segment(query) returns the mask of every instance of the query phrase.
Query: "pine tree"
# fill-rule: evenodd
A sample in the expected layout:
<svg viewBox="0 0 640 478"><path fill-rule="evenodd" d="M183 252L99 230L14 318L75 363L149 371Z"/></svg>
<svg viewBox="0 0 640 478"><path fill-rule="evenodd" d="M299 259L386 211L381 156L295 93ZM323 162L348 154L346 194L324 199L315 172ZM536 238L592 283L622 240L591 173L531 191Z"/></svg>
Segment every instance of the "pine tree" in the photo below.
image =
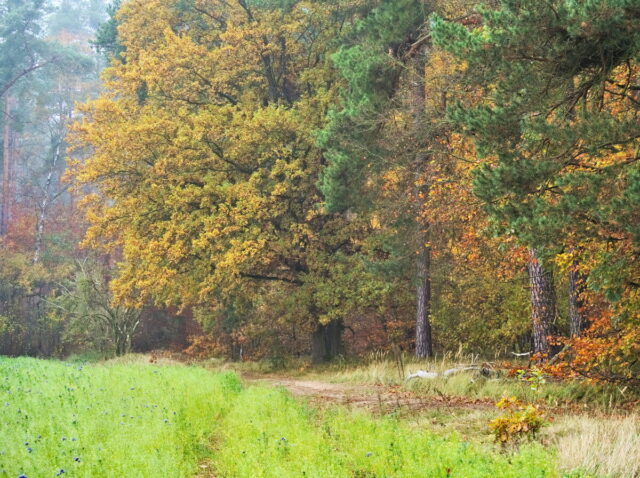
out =
<svg viewBox="0 0 640 478"><path fill-rule="evenodd" d="M589 276L578 281L604 294L622 317L632 318L640 308L637 291L640 286L640 269L637 264L637 252L640 247L640 179L638 157L640 142L638 95L640 80L640 2L634 0L546 1L502 0L493 8L479 8L479 24L472 29L434 16L432 20L434 42L468 64L465 82L482 99L474 104L461 102L450 109L450 117L475 143L483 164L476 173L474 189L492 219L495 233L515 236L539 253L540 262L548 268L554 259L569 256L568 267L578 261ZM621 338L630 331L623 328L615 332Z"/></svg>
<svg viewBox="0 0 640 478"><path fill-rule="evenodd" d="M391 258L403 257L408 267L414 268L413 279L415 290L416 329L415 352L421 359L434 355L430 318L431 308L431 250L429 234L429 224L419 218L422 199L427 194L428 182L426 169L430 158L426 152L429 134L426 127L425 104L425 67L428 55L426 37L422 25L428 13L427 5L422 1L406 0L401 2L379 2L360 23L354 35L333 58L346 84L341 97L342 110L330 112L328 125L319 138L327 149L326 156L328 163L322 172L320 187L324 195L328 210L332 212L351 211L366 215L379 213L380 202L374 188L366 187L373 175L379 175L398 167L397 157L403 156L403 168L412 171L405 179L409 197L403 200L410 206L392 228L404 239L395 243ZM413 147L401 154L391 150L380 139L394 103L399 101L408 103L406 114L411 117L407 141L413 143Z"/></svg>

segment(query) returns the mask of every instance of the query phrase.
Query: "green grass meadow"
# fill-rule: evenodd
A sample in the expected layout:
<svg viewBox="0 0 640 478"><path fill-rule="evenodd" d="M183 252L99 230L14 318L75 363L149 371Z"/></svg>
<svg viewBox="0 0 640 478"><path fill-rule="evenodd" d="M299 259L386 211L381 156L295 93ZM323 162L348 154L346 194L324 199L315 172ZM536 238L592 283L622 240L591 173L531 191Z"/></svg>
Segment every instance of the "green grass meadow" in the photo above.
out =
<svg viewBox="0 0 640 478"><path fill-rule="evenodd" d="M537 478L557 476L555 456L536 443L524 445L516 452L505 453L493 446L469 443L453 435L437 434L423 427L416 428L395 417L376 418L364 413L353 412L337 407L319 411L293 398L285 390L262 387L244 387L234 373L214 373L198 367L134 365L89 365L22 358L16 359L0 358L0 477L148 477L332 477L443 477Z"/></svg>
<svg viewBox="0 0 640 478"><path fill-rule="evenodd" d="M132 366L85 366L78 364L20 358L0 360L0 477L17 477L21 474L31 477L68 476L125 477L174 477L191 476L199 459L207 454L211 432L232 406L242 387L234 374L212 374L199 368Z"/></svg>

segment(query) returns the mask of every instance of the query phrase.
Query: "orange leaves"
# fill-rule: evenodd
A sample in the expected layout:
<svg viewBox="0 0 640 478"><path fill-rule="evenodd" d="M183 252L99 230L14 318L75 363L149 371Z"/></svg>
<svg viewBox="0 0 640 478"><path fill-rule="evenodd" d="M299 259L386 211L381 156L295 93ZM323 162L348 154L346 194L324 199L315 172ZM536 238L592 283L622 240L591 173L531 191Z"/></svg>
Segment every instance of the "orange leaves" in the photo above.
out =
<svg viewBox="0 0 640 478"><path fill-rule="evenodd" d="M505 410L505 414L493 420L489 424L489 428L493 431L496 441L504 445L516 444L526 438L534 438L543 426L548 423L544 413L539 407L533 404L526 404L520 401L515 397L505 397L495 404L500 409Z"/></svg>
<svg viewBox="0 0 640 478"><path fill-rule="evenodd" d="M617 383L635 386L640 385L640 374L636 366L637 358L640 353L640 316L636 313L635 318L628 319L622 322L616 317L621 311L601 304L599 309L594 309L595 294L590 293L587 299L592 305L588 306L590 325L581 336L560 340L565 347L561 353L558 361L544 368L544 372L560 377L586 379L592 382L601 383Z"/></svg>

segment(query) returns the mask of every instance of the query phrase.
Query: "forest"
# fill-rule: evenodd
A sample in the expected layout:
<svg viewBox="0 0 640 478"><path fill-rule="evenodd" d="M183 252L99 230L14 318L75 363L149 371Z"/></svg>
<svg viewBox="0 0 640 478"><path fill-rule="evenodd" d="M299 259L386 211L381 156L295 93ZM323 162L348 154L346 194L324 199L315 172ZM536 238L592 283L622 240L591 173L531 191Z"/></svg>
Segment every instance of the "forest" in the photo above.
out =
<svg viewBox="0 0 640 478"><path fill-rule="evenodd" d="M528 386L584 387L581 397L606 389L623 401L640 397L640 0L53 0L0 0L0 150L2 155L0 213L0 356L8 369L29 375L28 357L86 363L127 359L131 353L174 357L190 363L221 363L244 370L268 364L269 370L340 370L382 360L403 380L409 364L431 372L439 361L458 357L447 373L477 368L490 376L503 373ZM477 476L432 471L424 475L400 465L396 470L315 474L308 476ZM533 426L540 410L489 394L491 399ZM238 401L247 393L228 376L212 380ZM78 476L122 476L142 470L134 467ZM640 468L632 472L562 476L640 476ZM235 468L215 476L259 476ZM497 432L498 441L511 441L511 434ZM4 476L0 438L0 477ZM173 476L192 476L180 468ZM472 460L465 453L451 460Z"/></svg>
<svg viewBox="0 0 640 478"><path fill-rule="evenodd" d="M553 362L552 373L639 386L640 266L639 80L638 69L640 5L631 0L478 3L458 0L239 1L157 0L104 4L98 0L53 2L7 0L2 3L0 74L3 101L0 344L4 355L63 356L93 352L105 355L162 348L184 349L197 357L220 356L238 360L311 356L313 363L380 350L401 350L421 358L458 351L490 358L527 354L536 362Z"/></svg>

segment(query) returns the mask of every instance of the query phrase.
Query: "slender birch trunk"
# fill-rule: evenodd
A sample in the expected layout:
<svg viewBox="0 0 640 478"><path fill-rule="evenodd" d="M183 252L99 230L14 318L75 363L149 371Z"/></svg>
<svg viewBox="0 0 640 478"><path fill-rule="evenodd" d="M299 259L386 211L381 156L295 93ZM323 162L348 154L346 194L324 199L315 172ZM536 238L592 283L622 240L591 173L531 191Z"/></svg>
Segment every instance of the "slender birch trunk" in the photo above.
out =
<svg viewBox="0 0 640 478"><path fill-rule="evenodd" d="M11 202L11 186L10 182L11 176L11 161L12 157L11 150L11 113L12 101L8 93L5 97L4 111L3 144L3 158L2 181L2 205L0 213L0 236L7 235L9 218L9 210Z"/></svg>
<svg viewBox="0 0 640 478"><path fill-rule="evenodd" d="M43 190L43 198L39 205L38 210L34 251L32 262L34 264L38 263L39 261L42 249L46 218L49 206L51 202L51 187L57 164L60 156L61 148L61 142L59 141L54 149L51 166L48 173Z"/></svg>

